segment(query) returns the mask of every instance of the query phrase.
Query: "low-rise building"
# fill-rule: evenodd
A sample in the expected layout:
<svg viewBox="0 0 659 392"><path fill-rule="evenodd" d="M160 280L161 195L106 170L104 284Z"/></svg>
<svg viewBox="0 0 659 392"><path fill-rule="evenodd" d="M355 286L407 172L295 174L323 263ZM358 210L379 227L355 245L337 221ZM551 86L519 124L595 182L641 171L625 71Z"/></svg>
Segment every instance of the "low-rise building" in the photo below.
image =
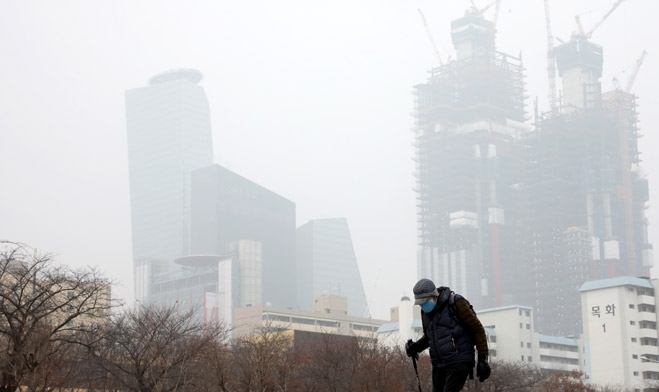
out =
<svg viewBox="0 0 659 392"><path fill-rule="evenodd" d="M256 305L239 308L234 310L234 337L238 338L258 333L265 328L272 328L299 331L314 332L357 337L372 340L376 339L378 328L387 321L377 319L356 317L347 315L347 300L346 296L330 295L323 295L316 299L314 312L260 305Z"/></svg>

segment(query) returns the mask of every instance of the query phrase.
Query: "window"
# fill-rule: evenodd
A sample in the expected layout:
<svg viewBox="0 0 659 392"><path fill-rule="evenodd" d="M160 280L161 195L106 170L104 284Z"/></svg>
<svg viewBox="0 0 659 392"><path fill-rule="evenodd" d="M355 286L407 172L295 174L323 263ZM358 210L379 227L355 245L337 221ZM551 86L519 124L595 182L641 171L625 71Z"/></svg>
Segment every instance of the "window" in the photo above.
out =
<svg viewBox="0 0 659 392"><path fill-rule="evenodd" d="M530 317L530 310L526 310L525 313L526 316L529 317Z"/></svg>
<svg viewBox="0 0 659 392"><path fill-rule="evenodd" d="M524 361L524 357L522 354L521 359L522 363Z"/></svg>
<svg viewBox="0 0 659 392"><path fill-rule="evenodd" d="M527 348L531 348L531 343L529 342L527 342L526 346Z"/></svg>
<svg viewBox="0 0 659 392"><path fill-rule="evenodd" d="M523 323L519 323L520 330L521 329L523 329Z"/></svg>
<svg viewBox="0 0 659 392"><path fill-rule="evenodd" d="M638 376L639 374L639 372L638 371L634 371L633 374L634 376Z"/></svg>
<svg viewBox="0 0 659 392"><path fill-rule="evenodd" d="M531 356L527 356L527 360L528 362L532 362L532 360Z"/></svg>
<svg viewBox="0 0 659 392"><path fill-rule="evenodd" d="M631 342L635 342L638 340L634 337L632 337L631 340Z"/></svg>
<svg viewBox="0 0 659 392"><path fill-rule="evenodd" d="M526 329L530 329L530 324L527 323L526 325Z"/></svg>
<svg viewBox="0 0 659 392"><path fill-rule="evenodd" d="M637 323L635 321L631 320L630 323L630 325L634 325Z"/></svg>
<svg viewBox="0 0 659 392"><path fill-rule="evenodd" d="M524 347L524 342L520 342L520 347L524 348L522 347Z"/></svg>
<svg viewBox="0 0 659 392"><path fill-rule="evenodd" d="M632 309L636 308L635 307L635 305L633 304L629 304L629 308Z"/></svg>
<svg viewBox="0 0 659 392"><path fill-rule="evenodd" d="M638 355L634 354L632 356L633 359L638 359Z"/></svg>

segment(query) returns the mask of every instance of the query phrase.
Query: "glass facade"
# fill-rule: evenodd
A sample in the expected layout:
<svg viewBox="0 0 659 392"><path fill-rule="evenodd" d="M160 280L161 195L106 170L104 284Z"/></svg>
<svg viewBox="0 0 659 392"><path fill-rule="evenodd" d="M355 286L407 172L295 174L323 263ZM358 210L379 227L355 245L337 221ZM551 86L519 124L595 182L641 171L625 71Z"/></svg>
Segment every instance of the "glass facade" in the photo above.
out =
<svg viewBox="0 0 659 392"><path fill-rule="evenodd" d="M314 305L314 299L324 294L333 294L348 297L348 315L358 317L366 317L370 314L347 222L345 218L311 220L297 229L297 283L298 307L303 310L312 310Z"/></svg>

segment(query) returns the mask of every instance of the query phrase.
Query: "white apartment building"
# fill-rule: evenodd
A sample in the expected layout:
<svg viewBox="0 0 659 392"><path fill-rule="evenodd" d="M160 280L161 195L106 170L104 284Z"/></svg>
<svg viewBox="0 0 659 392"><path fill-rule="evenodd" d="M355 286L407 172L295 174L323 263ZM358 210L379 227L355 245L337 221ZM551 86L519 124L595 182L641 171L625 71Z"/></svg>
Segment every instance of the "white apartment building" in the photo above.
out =
<svg viewBox="0 0 659 392"><path fill-rule="evenodd" d="M490 356L492 360L496 359L510 361L533 362L538 363L537 350L537 336L534 336L533 319L533 309L529 307L516 305L486 309L477 311L477 315L484 327L493 334L488 340L495 340L496 344L496 348Z"/></svg>
<svg viewBox="0 0 659 392"><path fill-rule="evenodd" d="M582 371L584 364L583 341L579 339L539 334L536 334L537 338L537 343L539 358L539 365L541 369L560 371Z"/></svg>
<svg viewBox="0 0 659 392"><path fill-rule="evenodd" d="M592 383L604 385L616 385L636 391L656 391L659 385L659 355L656 306L657 300L656 295L657 279L629 277L617 277L608 279L585 282L580 289L582 306L583 338L586 343L586 355L585 370Z"/></svg>

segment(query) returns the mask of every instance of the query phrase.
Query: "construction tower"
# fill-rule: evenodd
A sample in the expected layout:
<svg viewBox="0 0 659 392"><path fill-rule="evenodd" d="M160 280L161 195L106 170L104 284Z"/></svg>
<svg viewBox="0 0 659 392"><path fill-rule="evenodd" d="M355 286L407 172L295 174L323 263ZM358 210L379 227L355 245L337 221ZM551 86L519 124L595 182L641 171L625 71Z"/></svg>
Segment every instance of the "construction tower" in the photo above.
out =
<svg viewBox="0 0 659 392"><path fill-rule="evenodd" d="M515 261L517 274L509 278L524 284L513 285L515 298L526 298L527 305L535 307L536 324L543 328L542 333L569 335L581 334L581 310L578 289L585 281L621 276L649 276L651 246L647 242L647 223L644 212L649 197L647 180L640 174L636 104L634 95L620 90L602 93L601 82L603 63L603 51L601 46L591 42L586 35L576 35L555 50L557 68L562 84L562 94L554 110L538 115L534 132L522 140L526 146L522 178L524 198L519 205L522 218L518 223L519 255L522 259Z"/></svg>
<svg viewBox="0 0 659 392"><path fill-rule="evenodd" d="M523 69L521 58L499 52L495 48L495 25L476 10L470 10L461 18L452 22L452 39L456 52L456 59L431 70L428 80L414 88L415 108L416 187L418 214L418 239L417 272L419 277L427 277L442 285L446 285L468 297L478 307L503 305L505 295L502 285L502 261L512 249L513 237L505 222L507 212L514 202L519 158L517 139L526 131L523 123L525 119Z"/></svg>

